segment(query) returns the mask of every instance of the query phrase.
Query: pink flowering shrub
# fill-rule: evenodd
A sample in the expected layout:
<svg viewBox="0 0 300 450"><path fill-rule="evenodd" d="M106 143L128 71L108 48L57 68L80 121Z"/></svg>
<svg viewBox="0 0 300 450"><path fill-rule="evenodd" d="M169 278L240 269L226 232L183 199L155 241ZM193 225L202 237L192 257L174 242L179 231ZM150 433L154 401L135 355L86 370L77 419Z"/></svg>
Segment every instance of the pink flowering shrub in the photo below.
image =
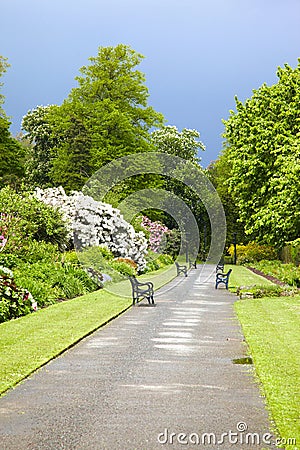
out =
<svg viewBox="0 0 300 450"><path fill-rule="evenodd" d="M149 245L150 250L151 250L156 253L158 253L160 249L162 239L165 233L166 233L170 230L167 227L159 222L152 222L148 217L144 216L143 217L142 222L142 226L148 231L150 232Z"/></svg>
<svg viewBox="0 0 300 450"><path fill-rule="evenodd" d="M0 267L0 323L25 315L37 310L37 304L33 298L30 292L26 289L21 288L17 286L14 280L12 272L8 269L4 267Z"/></svg>

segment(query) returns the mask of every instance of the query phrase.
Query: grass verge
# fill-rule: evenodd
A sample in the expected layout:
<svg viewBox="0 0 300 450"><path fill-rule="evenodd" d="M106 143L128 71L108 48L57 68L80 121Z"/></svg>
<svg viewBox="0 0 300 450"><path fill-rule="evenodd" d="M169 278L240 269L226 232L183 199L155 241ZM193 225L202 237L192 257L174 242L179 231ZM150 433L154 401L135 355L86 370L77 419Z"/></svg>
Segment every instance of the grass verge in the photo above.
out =
<svg viewBox="0 0 300 450"><path fill-rule="evenodd" d="M226 265L223 271L227 273L229 269L233 269L229 279L229 290L232 292L236 292L237 288L241 286L251 286L255 285L260 286L273 286L274 284L270 281L263 277L259 275L255 274L245 267L238 265Z"/></svg>
<svg viewBox="0 0 300 450"><path fill-rule="evenodd" d="M280 435L283 440L279 447L288 450L295 450L300 448L300 428L299 411L300 397L299 388L300 370L299 365L300 343L299 337L300 321L300 296L295 297L252 299L240 300L235 303L235 309L241 324L246 341L265 395L270 412ZM297 443L291 441L293 438Z"/></svg>
<svg viewBox="0 0 300 450"><path fill-rule="evenodd" d="M0 395L21 381L47 362L54 358L86 336L94 331L130 307L132 300L130 296L119 296L105 290L100 290L68 301L52 305L47 308L17 319L0 324L0 352L1 356L0 373ZM170 280L170 268L168 267L142 277L148 281L155 280L155 290ZM174 268L174 277L176 272Z"/></svg>
<svg viewBox="0 0 300 450"><path fill-rule="evenodd" d="M300 371L299 363L300 345L299 333L300 323L300 296L288 297L265 298L238 300L235 304L235 310L242 327L245 338L255 367L256 373L261 383L262 389L266 397L268 407L282 441L278 446L287 450L295 450L300 449L300 420L299 415L300 393L299 387ZM232 267L233 271L230 277L230 290L235 293L238 286L245 285L269 286L273 283L242 266L225 265L225 273Z"/></svg>

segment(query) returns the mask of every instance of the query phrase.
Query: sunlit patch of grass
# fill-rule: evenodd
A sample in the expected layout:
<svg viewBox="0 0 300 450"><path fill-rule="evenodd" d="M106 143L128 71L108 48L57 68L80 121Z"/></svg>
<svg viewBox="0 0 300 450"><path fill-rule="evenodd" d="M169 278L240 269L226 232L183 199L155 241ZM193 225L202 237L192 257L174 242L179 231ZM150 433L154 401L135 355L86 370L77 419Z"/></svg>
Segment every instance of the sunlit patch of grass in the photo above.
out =
<svg viewBox="0 0 300 450"><path fill-rule="evenodd" d="M295 450L300 448L300 419L299 415L300 395L299 385L300 375L299 357L300 353L300 340L299 336L300 322L300 296L284 298L286 297L238 300L235 304L235 309L242 326L243 332L249 347L249 351L254 363L257 374L262 384L262 388L265 394L270 411L281 437L286 439L291 438L296 439L297 445L285 445L286 450Z"/></svg>

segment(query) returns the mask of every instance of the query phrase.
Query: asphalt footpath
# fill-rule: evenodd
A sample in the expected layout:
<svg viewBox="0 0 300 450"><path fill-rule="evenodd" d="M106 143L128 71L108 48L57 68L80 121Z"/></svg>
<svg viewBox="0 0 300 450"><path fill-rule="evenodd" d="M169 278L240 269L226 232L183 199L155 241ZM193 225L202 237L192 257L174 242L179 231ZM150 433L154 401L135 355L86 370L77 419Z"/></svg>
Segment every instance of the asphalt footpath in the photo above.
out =
<svg viewBox="0 0 300 450"><path fill-rule="evenodd" d="M191 270L187 278L180 276L155 293L156 306L152 307L143 302L129 310L45 366L0 399L0 450L57 450L61 449L92 450L143 450L196 448L207 449L238 450L275 448L265 403L252 365L234 364L232 360L242 358L248 355L242 332L233 310L233 306L236 296L221 288L215 290L213 266L202 266Z"/></svg>

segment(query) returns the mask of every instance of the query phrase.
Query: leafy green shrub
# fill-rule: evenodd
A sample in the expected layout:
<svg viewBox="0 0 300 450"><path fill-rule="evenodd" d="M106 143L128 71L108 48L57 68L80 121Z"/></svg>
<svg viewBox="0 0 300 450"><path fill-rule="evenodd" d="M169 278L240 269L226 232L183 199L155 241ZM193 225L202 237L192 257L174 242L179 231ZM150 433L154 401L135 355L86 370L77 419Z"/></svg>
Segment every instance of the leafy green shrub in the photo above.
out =
<svg viewBox="0 0 300 450"><path fill-rule="evenodd" d="M32 264L25 263L15 270L15 277L19 285L23 286L30 289L40 308L41 307L54 303L56 299L63 298L72 298L96 290L98 287L97 283L80 267L75 267L71 264L67 263L61 264L60 262L54 263L50 261L42 261Z"/></svg>
<svg viewBox="0 0 300 450"><path fill-rule="evenodd" d="M292 261L295 265L299 266L300 264L300 238L299 238L294 241L290 242L291 251Z"/></svg>
<svg viewBox="0 0 300 450"><path fill-rule="evenodd" d="M115 260L115 261L119 262L123 262L127 264L131 267L136 271L137 267L137 265L133 260L129 258L124 258L120 257Z"/></svg>
<svg viewBox="0 0 300 450"><path fill-rule="evenodd" d="M254 242L251 242L243 246L242 244L236 246L237 258L237 262L240 264L244 264L257 261L264 260L277 260L277 254L276 250L272 247L268 245L261 245ZM231 245L228 251L233 259L234 253L234 247L235 246Z"/></svg>
<svg viewBox="0 0 300 450"><path fill-rule="evenodd" d="M19 194L9 187L6 187L0 190L0 203L1 207L0 228L2 233L4 232L8 238L4 253L10 253L19 254L20 250L31 240L48 242L62 247L68 243L68 231L63 220L60 212L38 200L28 193Z"/></svg>
<svg viewBox="0 0 300 450"><path fill-rule="evenodd" d="M106 247L108 246L102 245L100 246L95 248L99 253L102 257L108 260L112 260L114 257L113 253Z"/></svg>
<svg viewBox="0 0 300 450"><path fill-rule="evenodd" d="M252 265L253 267L259 270L265 274L272 276L285 283L291 286L295 286L300 287L300 268L291 263L285 264L278 260L274 261L267 261L263 260Z"/></svg>
<svg viewBox="0 0 300 450"><path fill-rule="evenodd" d="M273 285L268 286L264 285L262 286L256 285L251 287L239 288L238 287L237 294L241 297L239 298L243 298L243 296L250 296L253 298L274 297L294 295L295 291L294 289L280 286L275 284Z"/></svg>
<svg viewBox="0 0 300 450"><path fill-rule="evenodd" d="M111 267L118 272L123 275L128 276L134 275L136 274L136 270L131 266L125 262L115 260L110 263Z"/></svg>
<svg viewBox="0 0 300 450"><path fill-rule="evenodd" d="M166 233L167 240L166 238L166 244L163 250L165 254L168 254L175 260L178 255L180 251L181 243L181 234L180 230L176 229L173 229Z"/></svg>
<svg viewBox="0 0 300 450"><path fill-rule="evenodd" d="M18 263L19 259L17 255L9 253L0 253L0 266L5 266L3 267L11 268L15 267Z"/></svg>
<svg viewBox="0 0 300 450"><path fill-rule="evenodd" d="M155 271L159 269L168 265L172 264L174 261L171 255L166 254L162 254L158 255L158 254L150 250L146 256L147 265L145 270L144 273Z"/></svg>
<svg viewBox="0 0 300 450"><path fill-rule="evenodd" d="M67 263L71 264L75 266L79 266L80 264L77 253L75 250L71 250L62 254L61 261L63 263Z"/></svg>
<svg viewBox="0 0 300 450"><path fill-rule="evenodd" d="M281 259L286 263L292 263L298 266L300 265L300 238L297 239L293 241L289 242L288 242L282 250L281 255Z"/></svg>
<svg viewBox="0 0 300 450"><path fill-rule="evenodd" d="M160 254L157 260L160 265L165 266L172 264L174 261L171 255L165 254Z"/></svg>
<svg viewBox="0 0 300 450"><path fill-rule="evenodd" d="M50 261L55 261L59 255L58 248L56 244L49 243L42 241L40 242L33 240L26 242L19 252L19 258L25 262L34 263L45 260Z"/></svg>

